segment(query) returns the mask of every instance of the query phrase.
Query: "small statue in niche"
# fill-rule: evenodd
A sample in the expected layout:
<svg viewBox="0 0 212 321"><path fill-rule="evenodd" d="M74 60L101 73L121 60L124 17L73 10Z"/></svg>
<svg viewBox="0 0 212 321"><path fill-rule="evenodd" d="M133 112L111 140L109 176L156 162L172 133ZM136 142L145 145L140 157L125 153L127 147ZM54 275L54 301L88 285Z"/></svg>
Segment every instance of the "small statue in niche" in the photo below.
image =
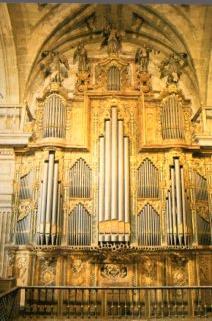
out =
<svg viewBox="0 0 212 321"><path fill-rule="evenodd" d="M50 76L50 81L53 82L61 83L64 79L68 77L69 64L67 58L62 54L54 50L50 51L46 51L42 52L41 56L42 60L41 64L40 62L40 67L43 72L45 78L49 76Z"/></svg>
<svg viewBox="0 0 212 321"><path fill-rule="evenodd" d="M164 78L167 77L167 85L172 84L176 84L178 83L183 70L188 64L188 57L186 53L180 53L178 54L172 54L167 58L162 61L159 67L161 75L160 78Z"/></svg>
<svg viewBox="0 0 212 321"><path fill-rule="evenodd" d="M89 71L88 59L86 47L85 49L84 44L83 42L80 42L77 47L74 53L73 60L74 65L78 60L78 71L80 72Z"/></svg>
<svg viewBox="0 0 212 321"><path fill-rule="evenodd" d="M92 32L96 30L96 17L95 13L93 14L87 18L85 22L87 27L90 32Z"/></svg>
<svg viewBox="0 0 212 321"><path fill-rule="evenodd" d="M101 48L107 46L107 51L109 55L114 54L118 54L118 53L121 49L121 45L122 37L121 32L120 32L115 28L113 28L111 23L108 23L104 28L102 34L103 32L103 38L104 38L101 44Z"/></svg>
<svg viewBox="0 0 212 321"><path fill-rule="evenodd" d="M150 59L150 54L152 51L152 49L147 47L146 46L144 43L143 47L138 48L136 52L135 59L135 63L139 65L140 65L140 71L143 72L148 72L148 67Z"/></svg>
<svg viewBox="0 0 212 321"><path fill-rule="evenodd" d="M74 53L73 60L74 65L78 60L78 69L76 85L76 90L80 92L82 92L90 87L90 67L88 61L87 51L85 47L83 42L80 42L77 47Z"/></svg>

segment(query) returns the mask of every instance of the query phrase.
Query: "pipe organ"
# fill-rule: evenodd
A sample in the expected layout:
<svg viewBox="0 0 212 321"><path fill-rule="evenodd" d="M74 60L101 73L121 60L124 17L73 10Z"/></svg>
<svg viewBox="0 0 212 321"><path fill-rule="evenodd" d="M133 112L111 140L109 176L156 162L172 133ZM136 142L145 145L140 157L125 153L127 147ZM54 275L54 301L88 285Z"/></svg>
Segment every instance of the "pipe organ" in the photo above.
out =
<svg viewBox="0 0 212 321"><path fill-rule="evenodd" d="M69 216L68 223L68 239L69 245L83 246L90 245L91 243L91 216L84 206L83 206L80 202L72 211Z"/></svg>
<svg viewBox="0 0 212 321"><path fill-rule="evenodd" d="M167 233L167 241L169 245L188 245L191 241L191 215L189 207L189 200L186 194L184 183L184 168L180 165L179 158L174 158L174 165L170 167L170 171L171 183L170 189L168 191L166 199L166 211Z"/></svg>
<svg viewBox="0 0 212 321"><path fill-rule="evenodd" d="M20 199L30 199L32 196L32 191L33 177L32 172L29 172L29 173L25 175L20 178L20 196L19 194Z"/></svg>
<svg viewBox="0 0 212 321"><path fill-rule="evenodd" d="M91 195L91 189L92 173L91 169L86 163L83 159L79 158L76 162L72 167L70 170L70 176L69 174L70 179L70 183L69 196L72 198L89 198Z"/></svg>
<svg viewBox="0 0 212 321"><path fill-rule="evenodd" d="M184 139L184 116L182 108L182 104L179 98L176 94L172 94L163 99L161 106L161 118L162 138L165 139Z"/></svg>
<svg viewBox="0 0 212 321"><path fill-rule="evenodd" d="M37 228L37 240L38 244L45 245L56 244L60 244L61 240L62 232L62 226L63 222L62 217L63 210L62 201L62 192L61 181L59 181L59 173L58 169L59 163L55 159L55 153L50 151L48 160L44 161L43 179L41 182L40 195L38 207Z"/></svg>
<svg viewBox="0 0 212 321"><path fill-rule="evenodd" d="M61 97L57 94L52 94L46 98L44 105L43 128L43 137L45 137L65 138L66 113L65 106Z"/></svg>
<svg viewBox="0 0 212 321"><path fill-rule="evenodd" d="M22 256L27 255L31 263L28 268L30 276L25 283L37 285L46 284L82 286L121 286L178 285L198 274L194 267L198 265L199 256L209 251L211 224L210 220L212 192L212 168L211 157L191 140L192 127L189 116L190 104L177 90L159 95L157 90L149 92L151 76L139 66L133 65L132 59L125 57L112 55L104 59L88 59L91 66L83 71L78 69L76 89L63 87L62 79L58 85L55 77L46 85L38 99L33 122L26 123L26 128L32 130L32 137L29 144L16 152L16 173L14 205L14 212L22 215L12 215L11 231L12 241L7 247L17 252L17 260ZM0 239L4 244L9 242L7 236L10 226L6 220L6 216L0 212L0 223L4 224L3 233L0 226ZM184 264L181 271L177 259L182 256L182 263L189 257L189 264ZM83 56L77 60L84 69L85 62ZM67 79L67 86L75 84L73 79ZM192 276L186 276L189 268ZM143 65L147 58L141 57ZM51 275L52 281L46 283ZM195 252L198 247L197 254L194 261Z"/></svg>
<svg viewBox="0 0 212 321"><path fill-rule="evenodd" d="M105 136L101 136L99 139L99 204L98 208L99 214L99 242L115 242L119 241L124 242L129 242L129 210L130 212L129 203L129 138L124 135L123 120L118 119L118 115L117 107L111 107L111 119L105 120Z"/></svg>
<svg viewBox="0 0 212 321"><path fill-rule="evenodd" d="M137 216L137 235L138 243L139 245L148 246L155 246L160 245L160 237L161 239L160 230L160 217L153 207L149 204L146 204L139 214Z"/></svg>
<svg viewBox="0 0 212 321"><path fill-rule="evenodd" d="M141 165L139 166L137 175L138 183L138 197L141 198L158 198L159 196L159 173L157 168L152 163L149 159L145 159Z"/></svg>

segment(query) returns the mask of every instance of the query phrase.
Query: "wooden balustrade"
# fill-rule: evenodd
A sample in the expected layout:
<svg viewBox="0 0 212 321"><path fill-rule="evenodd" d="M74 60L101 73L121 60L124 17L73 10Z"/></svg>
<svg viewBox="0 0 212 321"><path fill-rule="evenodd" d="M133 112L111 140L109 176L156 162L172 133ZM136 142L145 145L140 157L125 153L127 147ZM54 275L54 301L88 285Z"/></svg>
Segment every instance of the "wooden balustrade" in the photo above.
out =
<svg viewBox="0 0 212 321"><path fill-rule="evenodd" d="M20 306L20 293L19 288L16 287L6 292L1 293L0 296L0 320L3 321L8 321L17 320L19 314Z"/></svg>
<svg viewBox="0 0 212 321"><path fill-rule="evenodd" d="M34 318L45 317L49 318L58 317L66 319L79 318L77 319L85 318L100 319L98 318L115 319L113 318L144 319L148 318L159 319L164 318L171 319L189 317L195 317L195 320L205 317L212 317L212 307L211 302L212 286L176 287L169 286L159 287L114 287L110 288L102 287L82 287L50 286L46 287L42 286L21 287L22 294L22 298L25 298L22 307L23 318L34 317Z"/></svg>

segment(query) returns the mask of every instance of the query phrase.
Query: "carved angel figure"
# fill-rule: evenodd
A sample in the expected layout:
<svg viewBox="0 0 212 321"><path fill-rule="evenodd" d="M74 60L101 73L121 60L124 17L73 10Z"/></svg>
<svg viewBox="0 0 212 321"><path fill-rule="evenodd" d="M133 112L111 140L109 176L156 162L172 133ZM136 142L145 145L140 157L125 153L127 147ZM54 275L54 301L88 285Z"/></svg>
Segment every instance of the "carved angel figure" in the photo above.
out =
<svg viewBox="0 0 212 321"><path fill-rule="evenodd" d="M152 52L152 49L147 47L145 46L147 45L143 45L143 47L138 48L136 52L135 59L135 63L140 65L142 73L143 72L148 72L148 68L150 57L150 52Z"/></svg>
<svg viewBox="0 0 212 321"><path fill-rule="evenodd" d="M84 44L83 42L80 42L77 47L74 53L73 60L74 65L78 60L78 71L80 72L84 71L88 71L89 69L87 53L86 47L85 49Z"/></svg>
<svg viewBox="0 0 212 321"><path fill-rule="evenodd" d="M108 54L116 54L120 51L122 38L121 34L117 29L113 28L111 24L109 22L103 30L103 38L104 38L101 44L101 48L107 46L107 48Z"/></svg>
<svg viewBox="0 0 212 321"><path fill-rule="evenodd" d="M64 55L59 53L59 52L53 50L51 51L45 51L41 53L42 62L40 63L40 67L44 74L44 78L50 75L50 80L52 81L61 83L64 79L68 77L69 64L67 59Z"/></svg>
<svg viewBox="0 0 212 321"><path fill-rule="evenodd" d="M179 80L181 75L182 75L182 70L188 65L187 54L185 53L182 53L178 54L172 54L167 58L162 61L159 67L161 75L160 78L168 77L167 78L167 83L169 84L174 83L178 83Z"/></svg>

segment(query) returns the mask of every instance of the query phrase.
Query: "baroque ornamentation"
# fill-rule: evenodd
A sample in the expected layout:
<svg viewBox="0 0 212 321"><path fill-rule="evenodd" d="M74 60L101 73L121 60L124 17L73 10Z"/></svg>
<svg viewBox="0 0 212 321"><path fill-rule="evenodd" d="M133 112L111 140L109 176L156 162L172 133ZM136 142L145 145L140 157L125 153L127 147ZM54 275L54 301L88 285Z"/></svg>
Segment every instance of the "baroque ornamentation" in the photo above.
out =
<svg viewBox="0 0 212 321"><path fill-rule="evenodd" d="M101 48L107 46L107 49L108 55L117 55L121 49L122 33L115 28L113 27L111 23L108 23L104 28L102 34L103 36L103 40L101 44Z"/></svg>
<svg viewBox="0 0 212 321"><path fill-rule="evenodd" d="M166 81L167 85L176 84L178 83L182 74L183 69L188 65L187 56L187 54L185 53L181 53L177 54L172 54L167 58L164 59L161 63L159 67L161 75L160 78L165 78L166 76Z"/></svg>
<svg viewBox="0 0 212 321"><path fill-rule="evenodd" d="M61 84L64 79L68 77L69 65L68 61L65 55L53 50L50 51L48 50L42 52L41 57L42 59L40 63L40 68L42 71L45 78L49 76L50 76L50 80L51 82L55 82Z"/></svg>
<svg viewBox="0 0 212 321"><path fill-rule="evenodd" d="M16 258L16 266L15 264L16 270L16 276L20 284L26 284L27 280L27 275L28 261L28 257L24 256L19 256L17 257Z"/></svg>
<svg viewBox="0 0 212 321"><path fill-rule="evenodd" d="M101 275L106 278L108 278L114 280L121 278L123 278L127 277L127 267L125 265L111 264L104 264L101 268Z"/></svg>
<svg viewBox="0 0 212 321"><path fill-rule="evenodd" d="M56 258L52 257L43 257L41 258L40 259L40 283L44 285L54 285L55 281L56 267Z"/></svg>

